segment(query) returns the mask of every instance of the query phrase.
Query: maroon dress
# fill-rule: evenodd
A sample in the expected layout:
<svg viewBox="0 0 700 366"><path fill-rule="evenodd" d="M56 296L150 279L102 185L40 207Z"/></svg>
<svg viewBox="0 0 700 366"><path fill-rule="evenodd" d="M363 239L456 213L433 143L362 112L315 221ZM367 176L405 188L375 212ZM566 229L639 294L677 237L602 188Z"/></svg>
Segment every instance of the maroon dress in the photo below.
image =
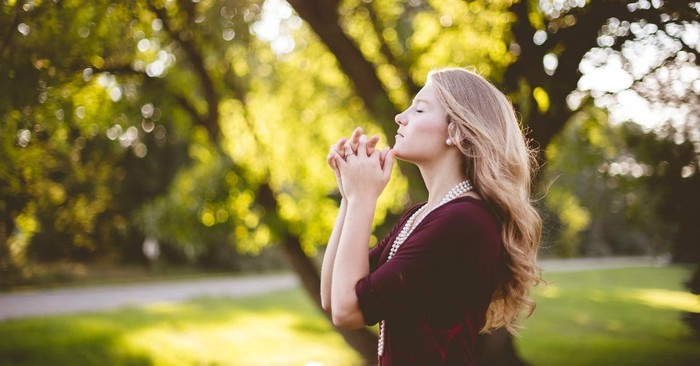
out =
<svg viewBox="0 0 700 366"><path fill-rule="evenodd" d="M418 225L392 258L387 261L391 245L406 221L421 205L416 205L406 212L389 234L369 253L370 274L357 282L355 288L360 308L368 326L385 319L384 353L380 360L382 366L439 365L475 365L474 348L479 331L485 323L485 315L501 271L503 246L498 222L484 201L466 196L449 202L429 213Z"/></svg>

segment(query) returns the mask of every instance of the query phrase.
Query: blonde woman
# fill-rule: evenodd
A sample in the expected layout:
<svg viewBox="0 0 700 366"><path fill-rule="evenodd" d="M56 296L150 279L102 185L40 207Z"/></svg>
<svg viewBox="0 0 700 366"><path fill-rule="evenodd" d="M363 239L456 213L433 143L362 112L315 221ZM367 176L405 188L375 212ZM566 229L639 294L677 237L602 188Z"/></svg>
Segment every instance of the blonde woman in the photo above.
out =
<svg viewBox="0 0 700 366"><path fill-rule="evenodd" d="M534 304L529 298L529 289L541 279L535 258L540 239L541 221L530 200L530 185L533 156L520 129L511 104L503 94L478 74L462 68L448 68L431 72L425 85L416 96L411 106L395 118L398 128L393 149L376 150L378 137L367 138L358 127L349 139L341 139L332 148L327 161L335 173L342 198L339 212L323 261L321 289L323 308L331 313L333 321L339 327L356 328L379 323L379 364L384 365L475 365L474 346L479 333L502 327L515 334L520 314L533 310ZM368 244L377 200L389 180L395 158L417 165L428 191L428 200L410 208L386 237L370 250Z"/></svg>

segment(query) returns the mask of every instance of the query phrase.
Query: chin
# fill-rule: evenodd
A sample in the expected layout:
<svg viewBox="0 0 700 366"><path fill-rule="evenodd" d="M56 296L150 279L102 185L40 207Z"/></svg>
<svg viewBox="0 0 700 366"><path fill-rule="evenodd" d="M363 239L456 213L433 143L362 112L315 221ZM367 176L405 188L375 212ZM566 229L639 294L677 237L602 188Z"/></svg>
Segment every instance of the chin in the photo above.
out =
<svg viewBox="0 0 700 366"><path fill-rule="evenodd" d="M397 148L396 143L391 149L395 158L400 158L402 155L400 148Z"/></svg>
<svg viewBox="0 0 700 366"><path fill-rule="evenodd" d="M406 157L401 151L394 148L394 158L400 160L404 161L408 161Z"/></svg>

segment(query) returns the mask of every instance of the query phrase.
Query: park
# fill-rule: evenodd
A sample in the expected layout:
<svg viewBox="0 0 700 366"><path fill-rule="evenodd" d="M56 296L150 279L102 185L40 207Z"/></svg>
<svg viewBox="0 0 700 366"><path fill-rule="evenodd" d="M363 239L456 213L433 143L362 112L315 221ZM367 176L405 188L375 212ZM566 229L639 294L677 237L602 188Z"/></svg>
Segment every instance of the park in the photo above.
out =
<svg viewBox="0 0 700 366"><path fill-rule="evenodd" d="M25 315L0 316L0 365L370 365L376 362L377 329L340 330L320 308L320 266L342 197L325 159L330 146L358 126L380 138L378 148L391 148L397 129L396 115L409 106L432 69L464 66L488 79L511 100L528 143L537 153L531 196L544 225L538 254L545 281L531 292L538 306L516 337L497 331L483 336L483 365L696 365L700 360L700 69L700 7L695 1L461 0L344 0L129 0L106 2L76 0L4 0L0 5L0 196L0 305L25 310ZM399 161L377 204L370 243L372 247L390 231L405 210L428 197L417 168ZM153 284L152 299L102 308L91 289L113 295ZM157 287L202 280L199 292L159 297ZM250 279L278 278L266 291L237 293L238 284ZM72 311L50 312L51 298L30 297L54 293L75 305ZM599 265L575 267L588 260ZM606 267L608 260L626 265Z"/></svg>

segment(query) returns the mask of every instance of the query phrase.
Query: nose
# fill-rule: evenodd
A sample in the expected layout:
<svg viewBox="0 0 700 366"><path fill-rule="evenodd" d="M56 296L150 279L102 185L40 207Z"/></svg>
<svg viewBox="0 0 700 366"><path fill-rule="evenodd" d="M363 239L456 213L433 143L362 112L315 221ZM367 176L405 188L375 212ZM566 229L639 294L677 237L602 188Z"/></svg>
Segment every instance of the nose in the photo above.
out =
<svg viewBox="0 0 700 366"><path fill-rule="evenodd" d="M406 114L402 112L402 113L397 114L395 117L395 122L400 125L405 125L405 119L404 114Z"/></svg>

